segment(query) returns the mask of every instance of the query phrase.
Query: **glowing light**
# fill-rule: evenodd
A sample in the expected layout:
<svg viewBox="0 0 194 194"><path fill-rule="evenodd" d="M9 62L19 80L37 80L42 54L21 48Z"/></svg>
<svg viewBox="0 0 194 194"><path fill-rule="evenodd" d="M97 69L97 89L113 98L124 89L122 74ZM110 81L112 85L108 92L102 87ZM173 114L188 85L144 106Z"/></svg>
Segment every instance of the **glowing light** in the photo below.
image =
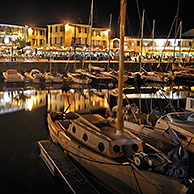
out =
<svg viewBox="0 0 194 194"><path fill-rule="evenodd" d="M10 97L8 92L4 92L4 99L5 103L7 103L11 101L11 97Z"/></svg>
<svg viewBox="0 0 194 194"><path fill-rule="evenodd" d="M26 103L26 110L27 110L31 111L33 107L33 100L32 99L28 99Z"/></svg>
<svg viewBox="0 0 194 194"><path fill-rule="evenodd" d="M5 44L9 44L10 42L10 41L9 37L4 37L4 42Z"/></svg>
<svg viewBox="0 0 194 194"><path fill-rule="evenodd" d="M28 33L31 34L32 34L33 30L31 27L29 28L28 29Z"/></svg>
<svg viewBox="0 0 194 194"><path fill-rule="evenodd" d="M69 23L68 25L67 23L65 26L65 29L69 29L70 27Z"/></svg>
<svg viewBox="0 0 194 194"><path fill-rule="evenodd" d="M104 31L104 33L107 37L108 36L109 30L105 30L107 31Z"/></svg>
<svg viewBox="0 0 194 194"><path fill-rule="evenodd" d="M74 93L76 91L73 89L68 90L72 93Z"/></svg>
<svg viewBox="0 0 194 194"><path fill-rule="evenodd" d="M131 46L134 46L135 44L135 42L131 42Z"/></svg>
<svg viewBox="0 0 194 194"><path fill-rule="evenodd" d="M27 98L25 106L25 110L32 111L33 108L36 104L36 98L34 97L32 97L28 99Z"/></svg>

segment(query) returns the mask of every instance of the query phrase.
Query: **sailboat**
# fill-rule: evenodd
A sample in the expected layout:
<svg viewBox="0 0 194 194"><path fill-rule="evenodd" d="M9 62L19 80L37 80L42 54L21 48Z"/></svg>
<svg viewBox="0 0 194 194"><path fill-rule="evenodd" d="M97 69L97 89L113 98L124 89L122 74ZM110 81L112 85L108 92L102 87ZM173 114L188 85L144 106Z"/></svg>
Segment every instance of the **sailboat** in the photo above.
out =
<svg viewBox="0 0 194 194"><path fill-rule="evenodd" d="M165 155L153 147L143 142L129 131L125 131L123 127L123 120L122 109L119 109L117 115L118 123L117 127L112 126L109 121L97 114L85 114L81 115L76 113L66 111L59 113L53 112L49 113L47 118L50 135L53 142L57 143L75 160L89 172L113 193L119 193L123 194L128 193L142 193L146 194L155 193L178 193L186 193L191 187L192 182L185 177L177 176L179 171L184 172L183 167L175 168L171 168L172 164ZM119 90L120 90L118 103L120 108L122 106L122 87L124 55L123 56L124 44L124 25L126 4L126 0L121 0L120 42L120 60L119 83ZM168 170L176 172L171 174Z"/></svg>

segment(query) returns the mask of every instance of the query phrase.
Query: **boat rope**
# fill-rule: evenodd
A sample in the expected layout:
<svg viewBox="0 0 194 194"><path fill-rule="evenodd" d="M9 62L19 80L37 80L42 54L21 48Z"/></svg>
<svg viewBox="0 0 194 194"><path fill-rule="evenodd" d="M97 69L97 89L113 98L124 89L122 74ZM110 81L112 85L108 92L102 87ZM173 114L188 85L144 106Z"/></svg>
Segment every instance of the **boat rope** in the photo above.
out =
<svg viewBox="0 0 194 194"><path fill-rule="evenodd" d="M137 184L137 186L139 190L140 194L144 194L143 193L141 189L140 185L137 179L136 175L134 171L134 167L131 165L132 172L134 177Z"/></svg>
<svg viewBox="0 0 194 194"><path fill-rule="evenodd" d="M75 156L82 159L92 162L106 165L119 166L127 166L131 167L133 174L136 180L135 181L137 182L138 188L140 192L140 194L144 194L143 193L141 189L135 173L135 171L148 183L152 185L158 189L160 191L162 191L162 187L157 184L152 182L153 181L149 179L149 178L142 174L142 172L137 169L136 169L135 165L131 159L128 162L124 163L116 163L104 162L98 161L94 159L87 158L79 155L68 150L66 150L68 154L69 153L70 153ZM83 152L82 154L84 154Z"/></svg>

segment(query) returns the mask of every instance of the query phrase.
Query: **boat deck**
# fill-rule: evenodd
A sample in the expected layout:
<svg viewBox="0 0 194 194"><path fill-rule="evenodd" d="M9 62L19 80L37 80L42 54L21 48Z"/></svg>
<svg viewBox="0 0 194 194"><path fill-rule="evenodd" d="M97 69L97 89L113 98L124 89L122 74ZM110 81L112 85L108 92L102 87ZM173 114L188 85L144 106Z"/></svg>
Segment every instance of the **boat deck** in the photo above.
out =
<svg viewBox="0 0 194 194"><path fill-rule="evenodd" d="M58 175L62 178L62 179L67 185L72 193L77 194L77 193L82 194L95 194L99 193L94 187L87 179L72 162L57 145L53 143L49 140L40 140L42 141L38 141L38 143L40 150L40 155L43 160L51 172L53 176Z"/></svg>
<svg viewBox="0 0 194 194"><path fill-rule="evenodd" d="M90 122L98 128L102 134L106 136L112 140L126 139L129 136L126 136L126 134L117 133L117 129L113 126L110 125L108 121L109 120L107 120L101 116L97 114L86 114L88 115L83 115L81 116Z"/></svg>

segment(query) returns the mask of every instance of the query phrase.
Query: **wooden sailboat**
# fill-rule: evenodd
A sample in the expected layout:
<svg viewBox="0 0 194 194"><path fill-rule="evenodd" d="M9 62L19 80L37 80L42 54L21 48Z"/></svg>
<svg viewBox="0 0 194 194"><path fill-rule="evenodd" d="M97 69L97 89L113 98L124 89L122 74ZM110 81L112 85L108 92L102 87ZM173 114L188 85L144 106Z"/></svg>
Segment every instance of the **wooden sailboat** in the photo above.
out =
<svg viewBox="0 0 194 194"><path fill-rule="evenodd" d="M89 114L81 115L72 112L66 113L48 113L48 124L50 135L53 141L59 144L74 159L101 182L102 185L106 185L107 188L114 193L142 193L146 194L155 193L167 193L171 190L171 193L186 193L188 189L186 187L179 179L180 177L169 176L168 171L164 171L164 165L169 168L171 164L165 155L147 144L145 144L135 136L129 132L124 131L123 124L123 117L122 108L119 110L117 115L118 123L117 127L112 126L109 121L98 115ZM119 87L120 92L118 101L119 107L122 107L123 64L124 60L123 50L124 40L124 25L126 4L125 0L121 0L121 21L120 25L121 41L120 45L121 49L120 58ZM183 170L180 166L179 170Z"/></svg>

